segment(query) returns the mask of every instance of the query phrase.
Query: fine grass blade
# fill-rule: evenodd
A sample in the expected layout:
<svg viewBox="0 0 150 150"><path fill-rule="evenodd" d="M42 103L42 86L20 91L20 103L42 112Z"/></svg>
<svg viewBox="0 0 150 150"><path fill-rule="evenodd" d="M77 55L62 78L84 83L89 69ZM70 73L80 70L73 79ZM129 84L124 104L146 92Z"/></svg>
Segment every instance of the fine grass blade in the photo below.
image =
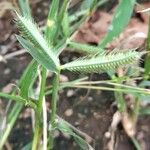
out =
<svg viewBox="0 0 150 150"><path fill-rule="evenodd" d="M29 143L22 148L21 150L28 150L32 149L32 143L31 142Z"/></svg>
<svg viewBox="0 0 150 150"><path fill-rule="evenodd" d="M132 137L131 140L136 150L141 150L141 147L138 141L135 137Z"/></svg>
<svg viewBox="0 0 150 150"><path fill-rule="evenodd" d="M65 14L67 11L69 4L70 0L66 0L62 1L61 7L59 12L58 15L57 26L56 37L60 37L58 36L63 34L63 30L61 29L62 27L62 23L65 16ZM68 23L67 26L69 25Z"/></svg>
<svg viewBox="0 0 150 150"><path fill-rule="evenodd" d="M67 40L65 38L60 41L58 43L53 49L54 53L57 57L61 54L66 47L67 45Z"/></svg>
<svg viewBox="0 0 150 150"><path fill-rule="evenodd" d="M13 95L2 93L0 91L0 97L7 99L14 100L14 101L22 103L26 105L26 106L30 106L34 108L36 108L36 104L29 100L27 100L23 98L20 96Z"/></svg>
<svg viewBox="0 0 150 150"><path fill-rule="evenodd" d="M120 2L113 17L112 23L111 24L109 28L109 30L107 34L104 38L99 44L99 47L103 48L109 43L116 37L121 33L128 23L131 17L134 7L136 0L120 0Z"/></svg>
<svg viewBox="0 0 150 150"><path fill-rule="evenodd" d="M59 121L56 128L61 131L61 132L72 136L76 142L80 147L82 150L94 150L88 143L73 131L69 125L69 123L68 123L62 119L59 119Z"/></svg>
<svg viewBox="0 0 150 150"><path fill-rule="evenodd" d="M50 4L50 8L47 20L46 29L45 35L49 44L53 44L54 40L54 37L56 33L57 29L58 14L59 4L59 0L52 0L52 3Z"/></svg>
<svg viewBox="0 0 150 150"><path fill-rule="evenodd" d="M24 99L27 99L28 95L28 92L33 83L36 76L36 71L33 71L36 65L37 65L35 61L33 60L28 66L24 72L19 82L19 87L21 87L21 90L24 90L25 88L25 91L20 91L20 93L23 95L19 95ZM24 105L25 104L17 103L13 106L13 107L8 115L7 124L6 128L3 134L0 139L0 148L1 150L4 145L14 125L18 117L20 112L22 109ZM27 87L29 88L27 91ZM25 82L27 83L24 83ZM24 86L25 85L27 86ZM14 92L15 94L15 91Z"/></svg>
<svg viewBox="0 0 150 150"><path fill-rule="evenodd" d="M93 0L93 2L90 8L90 9L91 14L96 7L99 1L100 0ZM103 0L101 0L101 1L102 1Z"/></svg>
<svg viewBox="0 0 150 150"><path fill-rule="evenodd" d="M51 4L50 5L50 10L48 15L48 19L55 19L56 18L58 14L59 4L59 0L52 0Z"/></svg>
<svg viewBox="0 0 150 150"><path fill-rule="evenodd" d="M131 89L122 88L122 87L115 88L113 87L114 88L109 87L99 86L95 86L81 85L69 85L64 88L66 88L70 87L75 88L90 89L96 90L111 91L123 93L128 93L133 95L137 97L139 96L140 98L140 95L150 95L150 92L143 89L139 90L131 88Z"/></svg>
<svg viewBox="0 0 150 150"><path fill-rule="evenodd" d="M145 58L145 62L144 69L145 67L144 77L145 79L149 78L150 74L150 15L149 13L149 18L148 31L147 39L146 44L146 50L148 53Z"/></svg>
<svg viewBox="0 0 150 150"><path fill-rule="evenodd" d="M22 16L27 16L31 18L32 18L31 13L31 12L29 4L29 0L20 0L18 1L20 8L20 10L22 14Z"/></svg>
<svg viewBox="0 0 150 150"><path fill-rule="evenodd" d="M86 4L85 6L84 4L80 6L83 6L79 8L77 12L75 12L71 15L69 17L70 24L72 25L70 30L72 35L77 29L78 31L79 26L87 19L91 16L92 13L91 12L96 9L95 8L95 7L91 2L87 3L91 5L90 6ZM98 1L98 2L96 6L97 7L101 6L107 2L108 1L110 0L102 0ZM84 0L83 3L85 2ZM93 7L94 6L94 8Z"/></svg>
<svg viewBox="0 0 150 150"><path fill-rule="evenodd" d="M64 14L63 20L62 21L62 25L63 33L66 39L67 38L70 36L70 29L69 18L68 11L67 8Z"/></svg>
<svg viewBox="0 0 150 150"><path fill-rule="evenodd" d="M77 22L77 20L80 20L78 19L84 16L88 16L87 15L89 11L89 7L87 8L88 7L84 7L88 5L86 5L82 7L78 9L78 11L69 16L69 20L71 25L73 22ZM102 0L98 2L96 6L98 7L106 3L108 0ZM91 4L91 3L92 2L88 3Z"/></svg>
<svg viewBox="0 0 150 150"><path fill-rule="evenodd" d="M103 0L98 1L100 0L91 0L93 1L89 0L85 0L85 2L84 0L81 6L81 10L89 9L89 13L90 15L97 6L98 2L102 1Z"/></svg>
<svg viewBox="0 0 150 150"><path fill-rule="evenodd" d="M47 53L46 52L41 50L41 49L34 47L35 46L31 44L31 43L20 36L17 35L17 37L16 35L17 39L24 48L31 54L34 59L38 61L38 63L42 65L46 68L53 72L57 72L57 70L56 70L58 66L57 67L55 63L54 62L54 61L51 60L51 56L47 55L49 54Z"/></svg>
<svg viewBox="0 0 150 150"><path fill-rule="evenodd" d="M147 108L141 108L139 113L142 115L150 115L150 107L145 107Z"/></svg>
<svg viewBox="0 0 150 150"><path fill-rule="evenodd" d="M86 0L82 2L80 9L81 10L89 9L89 11L91 7L92 8L95 2L95 0L94 1L93 3L93 0L92 1L90 0ZM98 0L96 0L96 1L97 1Z"/></svg>
<svg viewBox="0 0 150 150"><path fill-rule="evenodd" d="M69 44L69 47L76 49L75 51L82 53L91 54L96 54L104 51L99 47L95 46L94 46L87 44L78 43L71 41L67 44Z"/></svg>
<svg viewBox="0 0 150 150"><path fill-rule="evenodd" d="M72 84L79 83L80 82L88 79L88 77L86 77L72 81L63 83L64 84L60 84L59 89L60 90L64 88L69 87L69 85L74 85ZM45 94L46 95L48 95L52 93L52 86L51 86L47 88Z"/></svg>
<svg viewBox="0 0 150 150"><path fill-rule="evenodd" d="M27 69L26 71L23 75L22 78L26 79L24 80L26 81L21 83L23 84L20 85L20 95L25 98L29 98L29 91L31 87L33 84L33 83L35 80L37 76L38 64L37 62L33 60L29 65L29 67L33 68L29 71Z"/></svg>

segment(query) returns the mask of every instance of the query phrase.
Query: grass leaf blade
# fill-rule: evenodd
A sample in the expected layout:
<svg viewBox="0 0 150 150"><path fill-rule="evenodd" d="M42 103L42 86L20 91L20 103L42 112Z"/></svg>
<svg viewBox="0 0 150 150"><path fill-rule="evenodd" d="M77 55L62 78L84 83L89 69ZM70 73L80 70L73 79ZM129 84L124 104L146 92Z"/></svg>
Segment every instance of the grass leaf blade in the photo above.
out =
<svg viewBox="0 0 150 150"><path fill-rule="evenodd" d="M1 93L0 91L0 97L13 100L18 102L25 103L23 104L28 105L34 108L36 108L36 104L23 98L20 96L12 95L4 93Z"/></svg>
<svg viewBox="0 0 150 150"><path fill-rule="evenodd" d="M37 61L35 61L33 60L29 65L30 71L28 70L24 73L22 78L26 79L25 80L25 82L22 82L21 86L20 84L20 95L25 98L28 98L29 97L29 93L30 87L31 87L33 82L34 82L36 77L37 77L37 73L38 65Z"/></svg>
<svg viewBox="0 0 150 150"><path fill-rule="evenodd" d="M61 132L72 136L76 142L80 147L82 150L94 150L87 142L74 132L69 124L69 123L64 120L59 118L59 123L58 121L57 127Z"/></svg>
<svg viewBox="0 0 150 150"><path fill-rule="evenodd" d="M17 37L16 35L17 39L26 50L32 55L35 60L36 60L46 68L53 72L57 72L56 71L57 66L55 64L51 59L51 57L44 51L40 51L42 50L35 47L29 42L20 36L17 35Z"/></svg>
<svg viewBox="0 0 150 150"><path fill-rule="evenodd" d="M69 47L76 49L75 51L76 51L89 54L96 54L100 52L104 52L103 51L100 47L94 46L87 44L78 43L71 41L69 43Z"/></svg>
<svg viewBox="0 0 150 150"><path fill-rule="evenodd" d="M99 47L103 48L116 37L120 34L128 23L130 19L134 8L134 3L135 5L136 0L120 0L120 2L115 13L111 24L109 28L109 30L107 34L104 38L99 44Z"/></svg>
<svg viewBox="0 0 150 150"><path fill-rule="evenodd" d="M28 17L32 18L31 12L29 4L29 0L20 0L18 1L22 15L25 16L27 15Z"/></svg>
<svg viewBox="0 0 150 150"><path fill-rule="evenodd" d="M17 36L18 40L20 41L22 45L26 47L30 53L34 58L35 59L41 63L41 62L45 61L43 62L45 63L41 65L46 65L44 66L53 72L57 72L57 68L59 65L59 60L56 56L52 51L52 49L39 31L38 27L33 22L30 18L26 17L23 17L18 14L17 13L18 19L17 24L22 34L25 39L21 38L22 37ZM39 57L43 56L42 57L42 58ZM42 60L43 58L43 61Z"/></svg>

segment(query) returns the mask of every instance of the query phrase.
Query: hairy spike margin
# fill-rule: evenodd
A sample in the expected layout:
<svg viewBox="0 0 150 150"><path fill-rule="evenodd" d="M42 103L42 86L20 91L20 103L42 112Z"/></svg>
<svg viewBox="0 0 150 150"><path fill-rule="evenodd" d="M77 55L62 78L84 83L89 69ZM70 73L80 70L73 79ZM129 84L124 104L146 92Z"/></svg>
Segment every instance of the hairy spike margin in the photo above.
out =
<svg viewBox="0 0 150 150"><path fill-rule="evenodd" d="M16 12L17 17L16 24L22 36L29 41L40 48L41 47L41 43L46 44L48 44L44 41L46 40L44 39L42 34L38 31L40 31L38 27L34 21L30 18L27 16L22 16L20 15Z"/></svg>
<svg viewBox="0 0 150 150"><path fill-rule="evenodd" d="M68 70L74 72L92 73L98 73L102 72L107 71L118 68L118 67L123 66L129 65L139 60L142 54L144 53L138 52L137 52L134 50L130 51L116 53L112 53L105 55L100 55L94 58L86 59L88 58L81 58L77 60L71 62L63 65L61 67L62 70Z"/></svg>
<svg viewBox="0 0 150 150"><path fill-rule="evenodd" d="M33 21L32 19L27 16L22 16L17 13L16 13L18 18L16 23L22 34L23 38L19 37L18 39L20 39L19 41L22 45L23 46L28 47L28 52L33 54L33 53L30 49L29 51L29 47L35 50L33 52L37 54L33 56L39 57L38 54L40 55L45 55L45 58L49 58L51 60L51 64L48 65L54 64L52 65L56 66L55 69L57 68L57 71L60 65L59 60L55 54L53 53L52 49L43 36L39 31L38 27L37 26ZM37 52L38 50L38 53ZM43 57L44 59L44 56Z"/></svg>

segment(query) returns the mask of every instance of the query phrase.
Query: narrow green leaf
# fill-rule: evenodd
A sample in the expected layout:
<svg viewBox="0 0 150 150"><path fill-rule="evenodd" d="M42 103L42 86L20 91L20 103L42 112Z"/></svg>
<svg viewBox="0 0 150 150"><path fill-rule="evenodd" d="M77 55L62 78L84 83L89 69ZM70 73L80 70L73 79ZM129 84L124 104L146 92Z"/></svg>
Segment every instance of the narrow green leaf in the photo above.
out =
<svg viewBox="0 0 150 150"><path fill-rule="evenodd" d="M131 137L131 140L134 145L135 149L138 150L142 150L140 145L138 141L135 137Z"/></svg>
<svg viewBox="0 0 150 150"><path fill-rule="evenodd" d="M150 81L145 80L141 82L138 86L143 88L146 87L150 87Z"/></svg>
<svg viewBox="0 0 150 150"><path fill-rule="evenodd" d="M140 114L143 115L150 115L150 107L145 107L147 108L141 108L140 110Z"/></svg>
<svg viewBox="0 0 150 150"><path fill-rule="evenodd" d="M132 50L130 51L115 53L111 53L107 55L106 54L102 54L96 57L92 58L79 58L79 59L63 65L61 67L62 70L68 70L74 72L90 73L94 73L105 72L111 70L113 70L121 66L125 66L131 64L135 62L139 59L142 54L143 53L140 53Z"/></svg>
<svg viewBox="0 0 150 150"><path fill-rule="evenodd" d="M53 63L55 62L51 60L51 56L49 56L49 53L47 53L44 51L38 48L34 47L31 43L20 36L17 35L17 37L16 35L17 39L26 50L31 54L33 58L39 62L39 64L43 65L43 66L53 72L57 72L57 67L59 67L55 65L57 64Z"/></svg>
<svg viewBox="0 0 150 150"><path fill-rule="evenodd" d="M81 6L81 10L89 9L89 12L92 13L92 12L97 5L99 1L99 0L84 0ZM103 0L100 0L101 1Z"/></svg>
<svg viewBox="0 0 150 150"><path fill-rule="evenodd" d="M59 4L59 0L52 0L52 3L50 5L49 15L48 15L46 27L46 32L45 32L48 43L53 44L54 40L54 36L55 36L57 30L58 12Z"/></svg>
<svg viewBox="0 0 150 150"><path fill-rule="evenodd" d="M23 103L28 106L30 106L34 108L36 108L36 104L21 97L22 96L10 95L5 93L1 93L0 91L0 97L13 100L19 102Z"/></svg>
<svg viewBox="0 0 150 150"><path fill-rule="evenodd" d="M93 2L90 8L90 12L92 13L92 11L96 8L99 1L100 0L93 0Z"/></svg>
<svg viewBox="0 0 150 150"><path fill-rule="evenodd" d="M61 132L72 136L77 143L80 147L82 150L94 150L89 144L74 132L69 126L67 122L61 119L59 119L59 121L57 125L58 130L62 131Z"/></svg>
<svg viewBox="0 0 150 150"><path fill-rule="evenodd" d="M51 5L50 3L50 8L49 12L48 19L55 18L57 17L59 6L59 0L52 0Z"/></svg>
<svg viewBox="0 0 150 150"><path fill-rule="evenodd" d="M22 16L27 16L31 18L32 18L31 12L29 4L29 0L19 0L19 2L18 0L19 4Z"/></svg>
<svg viewBox="0 0 150 150"><path fill-rule="evenodd" d="M30 18L26 17L23 17L18 14L17 13L18 19L17 24L23 36L26 40L18 36L18 41L20 38L20 42L26 47L28 47L28 51L30 51L31 55L35 57L34 59L39 60L40 56L38 55L42 55L42 60L44 56L45 58L46 59L42 61L50 60L46 63L49 63L49 65L49 66L45 68L47 68L53 72L57 72L57 68L59 65L59 60L52 51L52 47L50 47L44 38L39 31L39 29L37 27ZM34 46L35 48L31 50ZM30 43L31 41L32 45ZM48 62L52 62L50 63Z"/></svg>
<svg viewBox="0 0 150 150"><path fill-rule="evenodd" d="M65 88L69 86L70 85L72 85L81 81L88 79L88 77L83 77L85 78L78 79L73 81L67 82L60 84L59 89L60 90ZM48 95L52 93L52 87L51 87L47 89L45 93L45 95Z"/></svg>
<svg viewBox="0 0 150 150"><path fill-rule="evenodd" d="M93 9L91 9L93 5L92 6L90 1L90 3L91 7L89 8L84 7L81 9L80 7L76 12L69 16L70 24L72 25L70 30L72 34L77 30L78 30L79 26L89 17L90 17L91 13L88 13ZM101 0L99 1L98 2L96 6L97 7L101 6L110 0Z"/></svg>
<svg viewBox="0 0 150 150"><path fill-rule="evenodd" d="M119 87L117 88L113 88L115 87L111 88L102 86L95 86L81 85L69 85L64 88L70 87L77 88L89 89L98 90L111 91L124 93L128 93L133 95L137 97L138 96L139 98L141 94L146 95L150 95L150 92L148 91L144 91L143 89L139 90L131 88L132 89L123 88Z"/></svg>
<svg viewBox="0 0 150 150"><path fill-rule="evenodd" d="M68 11L66 10L64 14L64 17L62 21L62 26L63 32L66 38L70 36L70 31L69 20Z"/></svg>
<svg viewBox="0 0 150 150"><path fill-rule="evenodd" d="M85 15L87 16L87 14L88 10L80 10L82 11L78 11L69 16L69 21L71 25L74 21L76 24L78 19L79 21L79 18Z"/></svg>
<svg viewBox="0 0 150 150"><path fill-rule="evenodd" d="M21 150L30 150L32 147L32 143L31 142L29 143L22 148Z"/></svg>
<svg viewBox="0 0 150 150"><path fill-rule="evenodd" d="M59 56L63 51L66 47L67 46L67 42L66 38L64 39L63 39L60 41L59 42L53 49L53 53L54 52L56 56Z"/></svg>
<svg viewBox="0 0 150 150"><path fill-rule="evenodd" d="M109 30L107 34L104 39L100 42L99 47L103 48L116 37L120 34L128 23L131 17L134 7L136 0L120 0L120 2L115 12L111 25L110 25L108 30Z"/></svg>
<svg viewBox="0 0 150 150"><path fill-rule="evenodd" d="M1 150L6 141L16 121L24 105L22 103L18 102L11 108L11 110L9 114L8 113L7 125L4 132L3 131L3 135L0 138L0 148ZM22 86L26 80L26 79L28 76L28 74L32 74L29 72L32 72L32 65L34 65L33 60L33 63L32 61L30 65L28 65L28 66L25 70L19 82L19 86L22 87ZM21 95L22 93L25 97L25 99L28 93L28 90L27 93L26 93L21 92ZM27 83L31 85L33 81L31 83ZM14 93L17 91L15 90L13 93ZM36 72L35 73L36 75Z"/></svg>
<svg viewBox="0 0 150 150"><path fill-rule="evenodd" d="M64 15L68 8L70 0L64 0L62 4L62 6L60 10L59 14L58 18L59 17L58 23L61 23L64 17Z"/></svg>
<svg viewBox="0 0 150 150"><path fill-rule="evenodd" d="M20 84L20 95L25 98L28 98L29 96L29 91L32 84L33 81L34 83L36 76L37 78L38 63L36 61L32 61L29 65L30 71L28 70L24 73L22 78L26 79L25 80L25 82L22 82L21 86Z"/></svg>
<svg viewBox="0 0 150 150"><path fill-rule="evenodd" d="M150 94L148 95L143 95L139 96L140 100L146 103L149 103L150 101Z"/></svg>
<svg viewBox="0 0 150 150"><path fill-rule="evenodd" d="M56 36L57 38L61 33L62 35L62 31L63 32L61 28L62 22L64 18L65 14L67 11L69 4L70 0L64 0L63 2L62 0L62 5L59 12L58 17L57 27Z"/></svg>
<svg viewBox="0 0 150 150"><path fill-rule="evenodd" d="M91 2L87 4L90 4L90 5L86 6L86 4L84 7L82 3L81 8L77 9L79 10L73 13L73 14L69 16L70 24L71 24L76 21L77 22L76 20L79 20L79 18L85 15L86 17L89 11L90 6L92 7L94 5L91 6ZM98 7L104 4L108 1L110 0L102 0L98 1L98 3L96 5L96 7ZM86 1L83 1L84 4L85 2L88 3Z"/></svg>
<svg viewBox="0 0 150 150"><path fill-rule="evenodd" d="M90 0L84 0L81 5L80 9L82 10L89 9L90 11L90 7L91 8L93 4L93 0L92 1ZM95 1L96 0L94 0L94 1Z"/></svg>
<svg viewBox="0 0 150 150"><path fill-rule="evenodd" d="M147 39L146 44L146 50L148 53L145 58L145 62L144 69L145 67L144 77L145 79L149 78L150 74L150 15L149 13L149 18L148 31Z"/></svg>
<svg viewBox="0 0 150 150"><path fill-rule="evenodd" d="M95 46L94 46L87 44L78 43L71 41L70 40L69 45L70 47L76 49L76 51L89 54L96 54L104 51L99 47Z"/></svg>
<svg viewBox="0 0 150 150"><path fill-rule="evenodd" d="M27 67L23 73L20 80L19 81L18 85L20 89L20 96L24 98L24 99L28 99L29 97L29 91L31 87L35 81L35 80L37 73L37 69L35 72L34 68L36 68L38 64L37 63L35 60L32 60ZM17 119L17 116L21 110L24 105L20 103L16 103L11 110L11 111L8 116L8 121L11 120L15 115ZM12 92L15 93L15 92L16 91ZM17 108L17 112L16 110Z"/></svg>

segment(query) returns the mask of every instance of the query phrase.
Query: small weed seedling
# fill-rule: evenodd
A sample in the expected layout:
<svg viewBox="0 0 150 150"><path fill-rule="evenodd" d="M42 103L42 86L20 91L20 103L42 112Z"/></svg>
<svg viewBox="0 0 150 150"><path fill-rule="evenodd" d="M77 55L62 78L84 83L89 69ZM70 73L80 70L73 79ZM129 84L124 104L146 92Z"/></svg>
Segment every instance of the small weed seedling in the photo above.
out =
<svg viewBox="0 0 150 150"><path fill-rule="evenodd" d="M134 63L137 63L140 58L143 54L143 52L138 52L135 50L117 51L113 51L109 53L103 51L106 44L112 41L115 37L119 35L127 24L132 14L135 2L134 0L121 0L119 4L113 19L111 31L106 36L103 41L100 42L99 46L95 46L77 43L72 40L74 33L82 22L92 14L95 9L105 1L92 0L90 3L86 0L82 3L82 7L74 14L70 14L69 0L52 0L46 26L41 30L36 24L31 16L28 4L23 1L20 1L20 5L23 14L16 12L16 24L21 34L15 36L19 42L33 58L33 59L25 71L18 84L20 91L14 91L11 95L3 93L0 93L0 97L13 100L17 102L8 116L7 126L6 129L1 137L0 144L0 149L3 147L12 128L20 112L24 105L33 109L35 113L34 134L32 142L27 145L28 149L37 150L38 148L45 150L54 148L54 131L58 130L73 136L75 140L83 150L93 149L84 139L80 137L71 125L57 116L57 101L59 98L58 93L59 89L67 87L80 88L85 88L114 91L115 93L119 111L122 112L126 112L125 104L122 93L130 93L149 94L149 92L142 89L121 84L126 78L117 78L115 75L115 69L122 67L127 67ZM108 84L114 85L115 88L103 87L97 87L93 85L104 81L90 82L83 82L79 79L65 83L60 84L60 76L61 72L66 70L75 73L82 73L87 74L107 72L113 79ZM86 55L84 56L65 64L61 64L59 58L60 54L68 47L76 49ZM48 72L53 73L53 81L52 88L47 90L46 85L46 81ZM51 93L50 104L50 119L47 118L47 110L45 102L45 97ZM38 80L38 84L36 90L33 88L33 84ZM46 120L50 120L49 124ZM89 83L92 86L88 86Z"/></svg>

